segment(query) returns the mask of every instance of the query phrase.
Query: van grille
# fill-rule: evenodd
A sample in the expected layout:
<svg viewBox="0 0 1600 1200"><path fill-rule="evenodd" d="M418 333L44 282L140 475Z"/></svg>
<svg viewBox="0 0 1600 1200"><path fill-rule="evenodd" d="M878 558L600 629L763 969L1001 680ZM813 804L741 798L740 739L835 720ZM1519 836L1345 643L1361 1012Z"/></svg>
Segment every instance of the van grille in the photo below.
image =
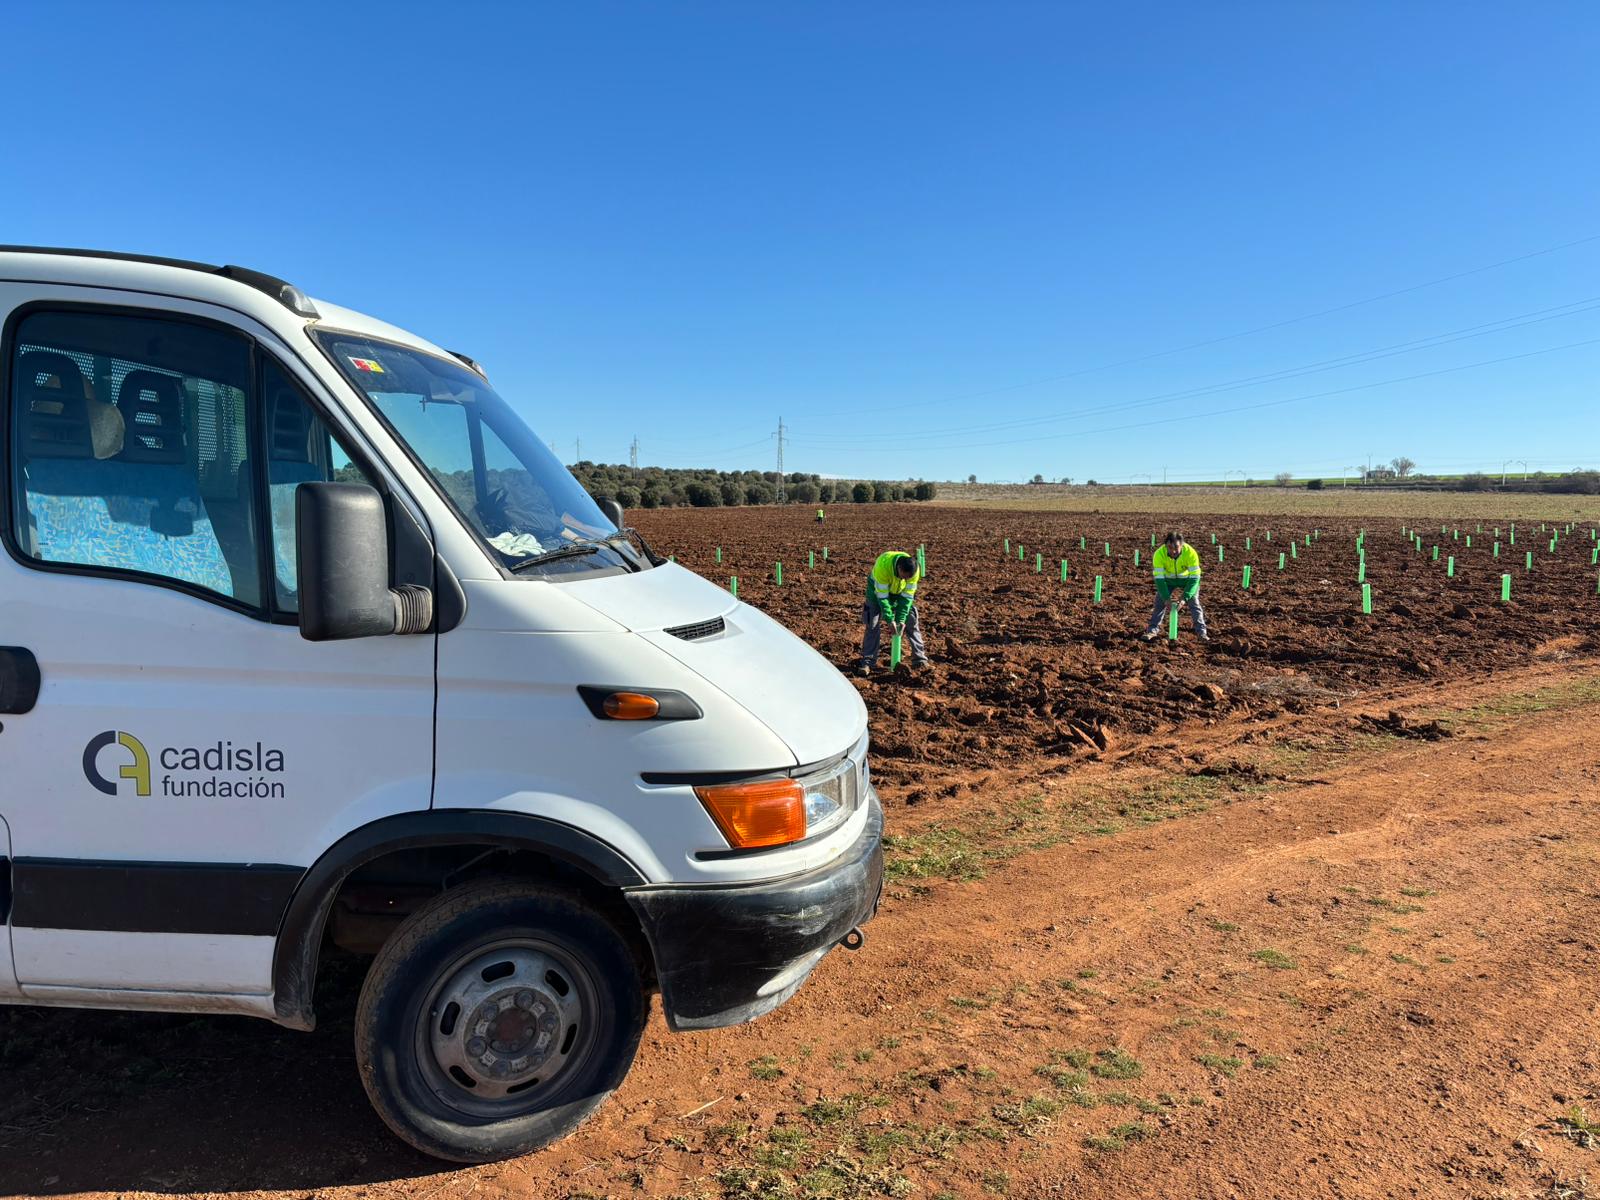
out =
<svg viewBox="0 0 1600 1200"><path fill-rule="evenodd" d="M719 617L706 621L667 628L664 632L685 641L699 640L715 636L725 631L725 618Z"/></svg>

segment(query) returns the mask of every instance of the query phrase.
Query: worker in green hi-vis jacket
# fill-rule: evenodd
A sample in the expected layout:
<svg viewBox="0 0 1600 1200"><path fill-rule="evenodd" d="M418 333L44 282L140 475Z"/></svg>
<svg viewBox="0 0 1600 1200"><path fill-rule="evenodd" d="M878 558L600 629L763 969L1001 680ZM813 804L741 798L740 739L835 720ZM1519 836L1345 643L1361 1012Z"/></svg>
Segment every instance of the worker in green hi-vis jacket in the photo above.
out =
<svg viewBox="0 0 1600 1200"><path fill-rule="evenodd" d="M1175 594L1186 603L1198 637L1203 641L1209 641L1205 617L1199 598L1199 590L1202 571L1198 551L1185 543L1182 533L1168 532L1163 543L1151 557L1156 594L1156 602L1146 631L1141 635L1143 640L1152 641L1160 636L1162 622Z"/></svg>
<svg viewBox="0 0 1600 1200"><path fill-rule="evenodd" d="M929 661L922 638L915 600L920 574L916 558L904 552L890 551L879 556L869 573L863 610L865 633L857 674L864 676L869 675L877 659L883 623L888 622L892 635L909 637L914 667L925 667Z"/></svg>

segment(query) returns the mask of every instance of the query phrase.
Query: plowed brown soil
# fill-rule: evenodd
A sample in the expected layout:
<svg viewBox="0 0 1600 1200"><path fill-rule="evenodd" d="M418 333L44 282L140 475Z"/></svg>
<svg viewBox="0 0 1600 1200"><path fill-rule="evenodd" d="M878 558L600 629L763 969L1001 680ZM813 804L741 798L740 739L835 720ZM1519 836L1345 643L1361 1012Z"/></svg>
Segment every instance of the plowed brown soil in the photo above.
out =
<svg viewBox="0 0 1600 1200"><path fill-rule="evenodd" d="M710 576L719 541L742 593L848 664L866 561L879 548L927 543L931 576L923 601L936 663L920 680L865 680L891 836L889 894L861 952L831 954L792 1003L749 1027L674 1037L653 1017L632 1076L609 1105L570 1140L525 1160L457 1171L416 1157L390 1139L366 1105L350 1059L347 1001L356 969L329 975L323 1028L307 1036L244 1020L28 1010L0 1011L0 1194L252 1193L277 1197L656 1196L1585 1197L1600 1174L1600 1048L1596 1020L1600 743L1600 664L1587 548L1519 576L1515 604L1497 608L1498 572L1473 560L1454 591L1388 528L1368 533L1376 615L1361 619L1349 530L1325 528L1298 565L1247 598L1206 577L1216 643L1137 646L1149 584L1130 559L1150 528L1118 517L1127 564L1107 574L1106 603L1096 610L1083 582L1059 583L1060 545L1078 567L1076 518L1032 517L972 530L972 515L907 508L829 516L825 539L787 512L648 513L651 539ZM827 541L830 570L805 571L804 550ZM1028 546L1026 570L998 553L1004 535ZM1054 578L1031 571L1034 542L1056 561ZM758 580L782 548L784 588ZM1226 530L1228 576L1245 530Z"/></svg>

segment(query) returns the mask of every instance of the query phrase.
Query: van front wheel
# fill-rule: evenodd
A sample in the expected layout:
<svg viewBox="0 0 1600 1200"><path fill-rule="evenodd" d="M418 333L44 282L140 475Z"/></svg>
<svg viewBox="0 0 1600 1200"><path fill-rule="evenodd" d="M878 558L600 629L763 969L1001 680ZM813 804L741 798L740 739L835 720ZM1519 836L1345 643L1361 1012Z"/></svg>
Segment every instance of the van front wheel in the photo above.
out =
<svg viewBox="0 0 1600 1200"><path fill-rule="evenodd" d="M447 892L413 913L386 943L370 968L360 995L355 1036L358 1067L372 1105L395 1134L426 1154L453 1161L484 1162L532 1152L570 1133L618 1087L635 1056L646 1009L640 973L625 941L609 921L568 894L514 882L486 882Z"/></svg>

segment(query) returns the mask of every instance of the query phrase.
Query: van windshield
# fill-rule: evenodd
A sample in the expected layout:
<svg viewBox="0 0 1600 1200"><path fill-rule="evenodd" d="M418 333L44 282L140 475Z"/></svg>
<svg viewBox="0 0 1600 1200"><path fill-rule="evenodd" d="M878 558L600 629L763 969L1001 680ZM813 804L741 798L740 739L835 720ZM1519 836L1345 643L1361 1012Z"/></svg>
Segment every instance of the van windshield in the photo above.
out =
<svg viewBox="0 0 1600 1200"><path fill-rule="evenodd" d="M343 333L320 331L315 335L342 373L369 400L466 521L510 570L525 568L551 574L583 573L598 569L637 568L643 564L623 538L595 546L595 540L615 536L617 530L548 447L536 437L486 381L465 366L389 342ZM587 543L593 548L539 561L541 555Z"/></svg>

